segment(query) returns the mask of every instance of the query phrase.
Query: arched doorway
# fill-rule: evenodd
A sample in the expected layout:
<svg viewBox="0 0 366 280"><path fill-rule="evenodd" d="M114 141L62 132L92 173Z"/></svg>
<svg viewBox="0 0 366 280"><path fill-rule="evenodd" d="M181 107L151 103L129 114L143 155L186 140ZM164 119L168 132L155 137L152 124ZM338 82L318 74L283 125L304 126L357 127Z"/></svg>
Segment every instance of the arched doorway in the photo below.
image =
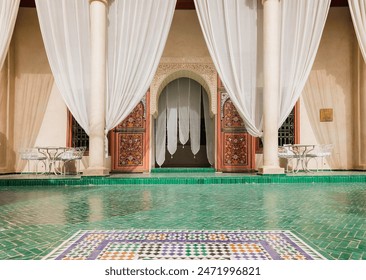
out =
<svg viewBox="0 0 366 280"><path fill-rule="evenodd" d="M167 84L160 94L158 102L158 115L155 121L155 167L209 167L214 165L215 141L215 122L214 118L210 116L209 98L203 86L196 81L189 78L185 77L176 79Z"/></svg>

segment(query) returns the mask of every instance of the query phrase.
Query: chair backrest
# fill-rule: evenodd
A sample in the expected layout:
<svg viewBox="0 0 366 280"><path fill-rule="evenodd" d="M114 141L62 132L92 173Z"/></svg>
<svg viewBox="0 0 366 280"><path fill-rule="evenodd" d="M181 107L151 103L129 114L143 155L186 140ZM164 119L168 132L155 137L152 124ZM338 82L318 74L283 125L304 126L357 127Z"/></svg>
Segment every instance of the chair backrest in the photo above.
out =
<svg viewBox="0 0 366 280"><path fill-rule="evenodd" d="M46 157L40 153L39 152L37 149L33 148L27 148L20 151L20 153L21 159L26 160L36 160Z"/></svg>
<svg viewBox="0 0 366 280"><path fill-rule="evenodd" d="M283 158L287 158L292 157L296 154L291 150L291 147L289 146L284 146L286 145L278 147L278 157Z"/></svg>

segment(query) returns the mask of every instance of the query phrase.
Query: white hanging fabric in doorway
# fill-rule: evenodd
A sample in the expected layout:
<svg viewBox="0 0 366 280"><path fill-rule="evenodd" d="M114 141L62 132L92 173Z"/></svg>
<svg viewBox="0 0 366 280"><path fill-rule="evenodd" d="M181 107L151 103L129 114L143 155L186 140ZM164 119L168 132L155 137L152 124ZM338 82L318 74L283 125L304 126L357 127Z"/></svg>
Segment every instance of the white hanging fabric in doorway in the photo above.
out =
<svg viewBox="0 0 366 280"><path fill-rule="evenodd" d="M167 100L166 89L164 89L161 94L159 98L158 109L159 114L158 115L156 123L156 135L155 140L156 146L155 144L156 156L156 161L159 166L162 166L165 161L166 151L166 135L167 129L166 114Z"/></svg>
<svg viewBox="0 0 366 280"><path fill-rule="evenodd" d="M191 80L190 87L190 112L189 116L190 134L190 140L192 153L195 155L199 152L200 148L200 144L201 122L201 85L195 81Z"/></svg>
<svg viewBox="0 0 366 280"><path fill-rule="evenodd" d="M194 156L199 152L200 148L201 120L201 95L202 86L197 82L187 78L180 78L169 83L165 88L159 98L158 111L158 117L156 123L156 139L155 137L156 163L160 166L165 162L165 154L166 148L172 157L177 150L178 134L181 135L180 128L181 124L180 119L182 114L184 119L183 121L184 129L188 139L185 143L190 139L191 150ZM203 101L204 99L204 111L206 134L207 157L210 164L214 165L214 151L215 135L214 137L215 124L214 119L210 119L210 110L208 96L204 91ZM189 91L189 98L186 96ZM182 140L178 140L182 143Z"/></svg>
<svg viewBox="0 0 366 280"><path fill-rule="evenodd" d="M60 0L55 1L43 0L36 0L36 7L42 35L48 59L56 84L65 103L76 120L88 135L89 133L89 121L88 108L90 92L90 53L89 0L80 1Z"/></svg>
<svg viewBox="0 0 366 280"><path fill-rule="evenodd" d="M188 142L189 138L189 110L190 88L190 79L186 78L180 78L179 80L178 78L179 88L179 93L178 91L179 97L179 139L180 143L184 145Z"/></svg>
<svg viewBox="0 0 366 280"><path fill-rule="evenodd" d="M291 112L302 92L307 81L315 59L329 9L331 0L281 0L282 17L281 28L281 57L280 80L280 94L278 127L280 127Z"/></svg>
<svg viewBox="0 0 366 280"><path fill-rule="evenodd" d="M1 70L7 54L8 48L10 43L14 28L19 8L20 0L2 0L0 3L0 70Z"/></svg>
<svg viewBox="0 0 366 280"><path fill-rule="evenodd" d="M177 149L177 139L178 133L177 135L178 115L178 80L176 80L167 85L166 89L167 101L167 148L169 153L173 156Z"/></svg>
<svg viewBox="0 0 366 280"><path fill-rule="evenodd" d="M206 138L206 148L207 158L212 167L214 164L215 157L214 153L215 133L215 123L214 118L210 118L210 112L209 101L208 96L206 92L203 92L202 94L204 113L205 126Z"/></svg>
<svg viewBox="0 0 366 280"><path fill-rule="evenodd" d="M359 46L363 56L365 63L366 61L366 0L348 0L349 5L352 18L358 41Z"/></svg>

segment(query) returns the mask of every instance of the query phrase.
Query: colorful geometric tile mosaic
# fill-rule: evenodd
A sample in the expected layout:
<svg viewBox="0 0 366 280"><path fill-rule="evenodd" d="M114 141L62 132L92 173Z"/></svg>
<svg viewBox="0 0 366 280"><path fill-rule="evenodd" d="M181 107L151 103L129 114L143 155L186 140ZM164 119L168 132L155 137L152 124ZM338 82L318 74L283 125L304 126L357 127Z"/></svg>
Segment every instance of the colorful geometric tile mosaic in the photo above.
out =
<svg viewBox="0 0 366 280"><path fill-rule="evenodd" d="M80 231L48 255L45 259L68 260L110 260L165 259L194 260L198 259L213 260L305 260L324 259L322 256L289 231L182 231L160 230L115 230L105 231L90 230L86 231Z"/></svg>

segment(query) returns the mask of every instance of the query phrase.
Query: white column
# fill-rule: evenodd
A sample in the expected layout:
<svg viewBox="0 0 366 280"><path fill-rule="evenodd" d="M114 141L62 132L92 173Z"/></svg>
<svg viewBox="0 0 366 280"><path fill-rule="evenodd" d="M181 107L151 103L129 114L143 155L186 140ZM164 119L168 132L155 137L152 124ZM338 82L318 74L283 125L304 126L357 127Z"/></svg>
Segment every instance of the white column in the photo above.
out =
<svg viewBox="0 0 366 280"><path fill-rule="evenodd" d="M263 166L259 168L259 174L280 174L284 173L284 169L279 167L278 152L278 128L277 126L279 113L278 108L280 85L280 9L280 0L263 0L263 51L264 73L263 114Z"/></svg>
<svg viewBox="0 0 366 280"><path fill-rule="evenodd" d="M109 170L105 166L105 136L104 132L105 128L106 76L106 63L107 29L107 12L108 0L90 0L90 19L91 41L91 94L89 111L90 113L89 118L90 122L89 133L89 167L84 171L83 175L88 176L104 176L109 174Z"/></svg>

